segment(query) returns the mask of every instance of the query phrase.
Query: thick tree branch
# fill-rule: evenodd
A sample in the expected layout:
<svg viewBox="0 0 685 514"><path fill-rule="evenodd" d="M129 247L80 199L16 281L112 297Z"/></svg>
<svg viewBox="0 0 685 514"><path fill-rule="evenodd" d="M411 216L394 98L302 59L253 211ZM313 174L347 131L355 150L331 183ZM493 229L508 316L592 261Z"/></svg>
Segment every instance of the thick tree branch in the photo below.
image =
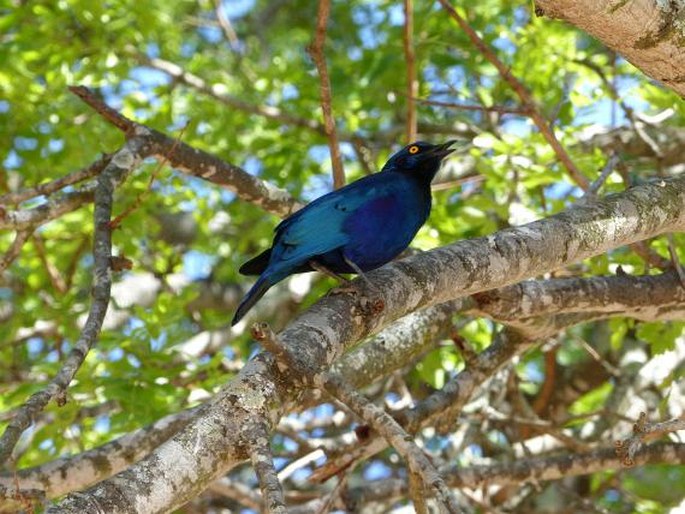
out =
<svg viewBox="0 0 685 514"><path fill-rule="evenodd" d="M18 483L21 489L41 489L47 498L56 498L72 491L83 489L89 485L109 477L138 461L188 423L199 410L195 408L166 416L146 427L141 428L103 445L83 452L72 457L64 457L33 468L22 469L15 472L0 474L0 485L9 489Z"/></svg>
<svg viewBox="0 0 685 514"><path fill-rule="evenodd" d="M335 295L325 297L288 326L279 336L293 358L306 364L301 369L325 370L346 348L408 312L476 292L505 286L602 253L606 250L667 232L685 229L685 177L680 177L641 186L524 226L503 230L487 237L463 241L390 264L367 274L385 303L384 311L373 316L366 312L359 296ZM273 426L286 410L292 408L305 387L300 377L281 373L272 357L261 353L248 363L236 379L228 383L216 396L203 414L136 465L78 495L68 495L59 506L49 509L51 513L82 512L107 499L111 511L145 513L172 509L198 494L210 482L248 457L243 441L250 437L247 428L256 420L263 420ZM360 291L366 286L358 282Z"/></svg>
<svg viewBox="0 0 685 514"><path fill-rule="evenodd" d="M78 191L72 192L61 195L55 195L50 197L47 202L32 208L13 211L6 211L0 207L0 229L27 230L47 222L79 208L85 203L93 202L95 185L88 185Z"/></svg>
<svg viewBox="0 0 685 514"><path fill-rule="evenodd" d="M562 19L587 32L609 47L618 52L647 75L661 82L682 96L685 96L685 54L682 50L682 43L685 32L682 23L685 7L682 2L661 2L654 0L635 0L628 2L614 2L607 0L535 0L537 14Z"/></svg>
<svg viewBox="0 0 685 514"><path fill-rule="evenodd" d="M567 278L532 281L525 281L508 287L477 294L474 298L479 306L475 310L487 316L501 321L514 320L530 317L583 312L592 313L606 312L633 316L638 312L642 313L641 319L659 319L659 314L669 307L685 306L685 290L679 282L676 271L670 271L662 274L641 276L622 275L603 277Z"/></svg>
<svg viewBox="0 0 685 514"><path fill-rule="evenodd" d="M188 175L204 179L221 186L237 194L241 199L259 206L268 212L284 217L301 207L287 192L276 187L251 175L239 167L225 162L214 156L167 136L162 133L129 120L107 105L90 90L82 86L76 86L69 89L91 107L107 121L125 133L129 133L136 127L141 127L148 131L146 138L150 154L169 162L172 167Z"/></svg>

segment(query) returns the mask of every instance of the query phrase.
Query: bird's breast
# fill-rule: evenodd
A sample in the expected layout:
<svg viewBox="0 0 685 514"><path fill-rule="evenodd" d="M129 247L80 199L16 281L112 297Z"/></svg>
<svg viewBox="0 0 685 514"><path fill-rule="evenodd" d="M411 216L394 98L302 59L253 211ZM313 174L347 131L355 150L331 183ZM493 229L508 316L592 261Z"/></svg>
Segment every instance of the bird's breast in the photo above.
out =
<svg viewBox="0 0 685 514"><path fill-rule="evenodd" d="M412 192L401 190L397 193L380 196L369 201L355 211L344 223L343 228L348 237L344 250L347 257L357 264L364 271L376 268L393 259L409 245L418 230L424 223L430 210L430 195L427 199Z"/></svg>

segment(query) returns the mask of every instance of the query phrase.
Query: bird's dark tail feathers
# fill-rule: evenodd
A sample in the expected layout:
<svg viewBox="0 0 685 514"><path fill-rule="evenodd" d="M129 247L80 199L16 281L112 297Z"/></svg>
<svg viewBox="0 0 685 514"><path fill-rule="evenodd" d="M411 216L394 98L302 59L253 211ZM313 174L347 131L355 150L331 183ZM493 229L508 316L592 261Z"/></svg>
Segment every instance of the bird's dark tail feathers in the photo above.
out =
<svg viewBox="0 0 685 514"><path fill-rule="evenodd" d="M266 292L273 285L278 281L272 281L271 277L265 276L260 276L256 283L252 287L242 300L238 307L231 323L231 326L236 325L244 316Z"/></svg>
<svg viewBox="0 0 685 514"><path fill-rule="evenodd" d="M271 247L257 256L244 263L240 268L239 273L243 275L261 275L266 269L268 265L272 251Z"/></svg>

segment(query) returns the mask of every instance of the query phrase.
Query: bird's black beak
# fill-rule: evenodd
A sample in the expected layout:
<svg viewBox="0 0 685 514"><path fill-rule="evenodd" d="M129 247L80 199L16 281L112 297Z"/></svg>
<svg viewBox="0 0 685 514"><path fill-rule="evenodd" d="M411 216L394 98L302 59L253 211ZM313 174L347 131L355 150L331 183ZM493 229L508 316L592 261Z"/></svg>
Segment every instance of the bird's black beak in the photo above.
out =
<svg viewBox="0 0 685 514"><path fill-rule="evenodd" d="M438 157L442 160L447 156L455 150L449 147L458 141L454 140L450 140L443 144L437 145L430 149L430 153Z"/></svg>

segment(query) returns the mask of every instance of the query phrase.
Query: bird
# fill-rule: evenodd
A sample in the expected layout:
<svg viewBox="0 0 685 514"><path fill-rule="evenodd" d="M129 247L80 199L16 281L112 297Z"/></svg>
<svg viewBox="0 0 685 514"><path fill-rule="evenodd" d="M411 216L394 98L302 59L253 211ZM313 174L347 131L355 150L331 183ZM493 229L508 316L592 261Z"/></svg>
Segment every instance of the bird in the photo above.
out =
<svg viewBox="0 0 685 514"><path fill-rule="evenodd" d="M258 275L258 279L241 301L230 324L235 326L271 287L293 274L317 270L335 274L360 274L375 269L389 262L406 249L429 216L432 204L430 186L444 159L453 151L450 147L455 141L436 145L421 141L409 144L391 156L380 171L362 178L316 199L276 225L272 246L240 267L238 272L244 275Z"/></svg>

